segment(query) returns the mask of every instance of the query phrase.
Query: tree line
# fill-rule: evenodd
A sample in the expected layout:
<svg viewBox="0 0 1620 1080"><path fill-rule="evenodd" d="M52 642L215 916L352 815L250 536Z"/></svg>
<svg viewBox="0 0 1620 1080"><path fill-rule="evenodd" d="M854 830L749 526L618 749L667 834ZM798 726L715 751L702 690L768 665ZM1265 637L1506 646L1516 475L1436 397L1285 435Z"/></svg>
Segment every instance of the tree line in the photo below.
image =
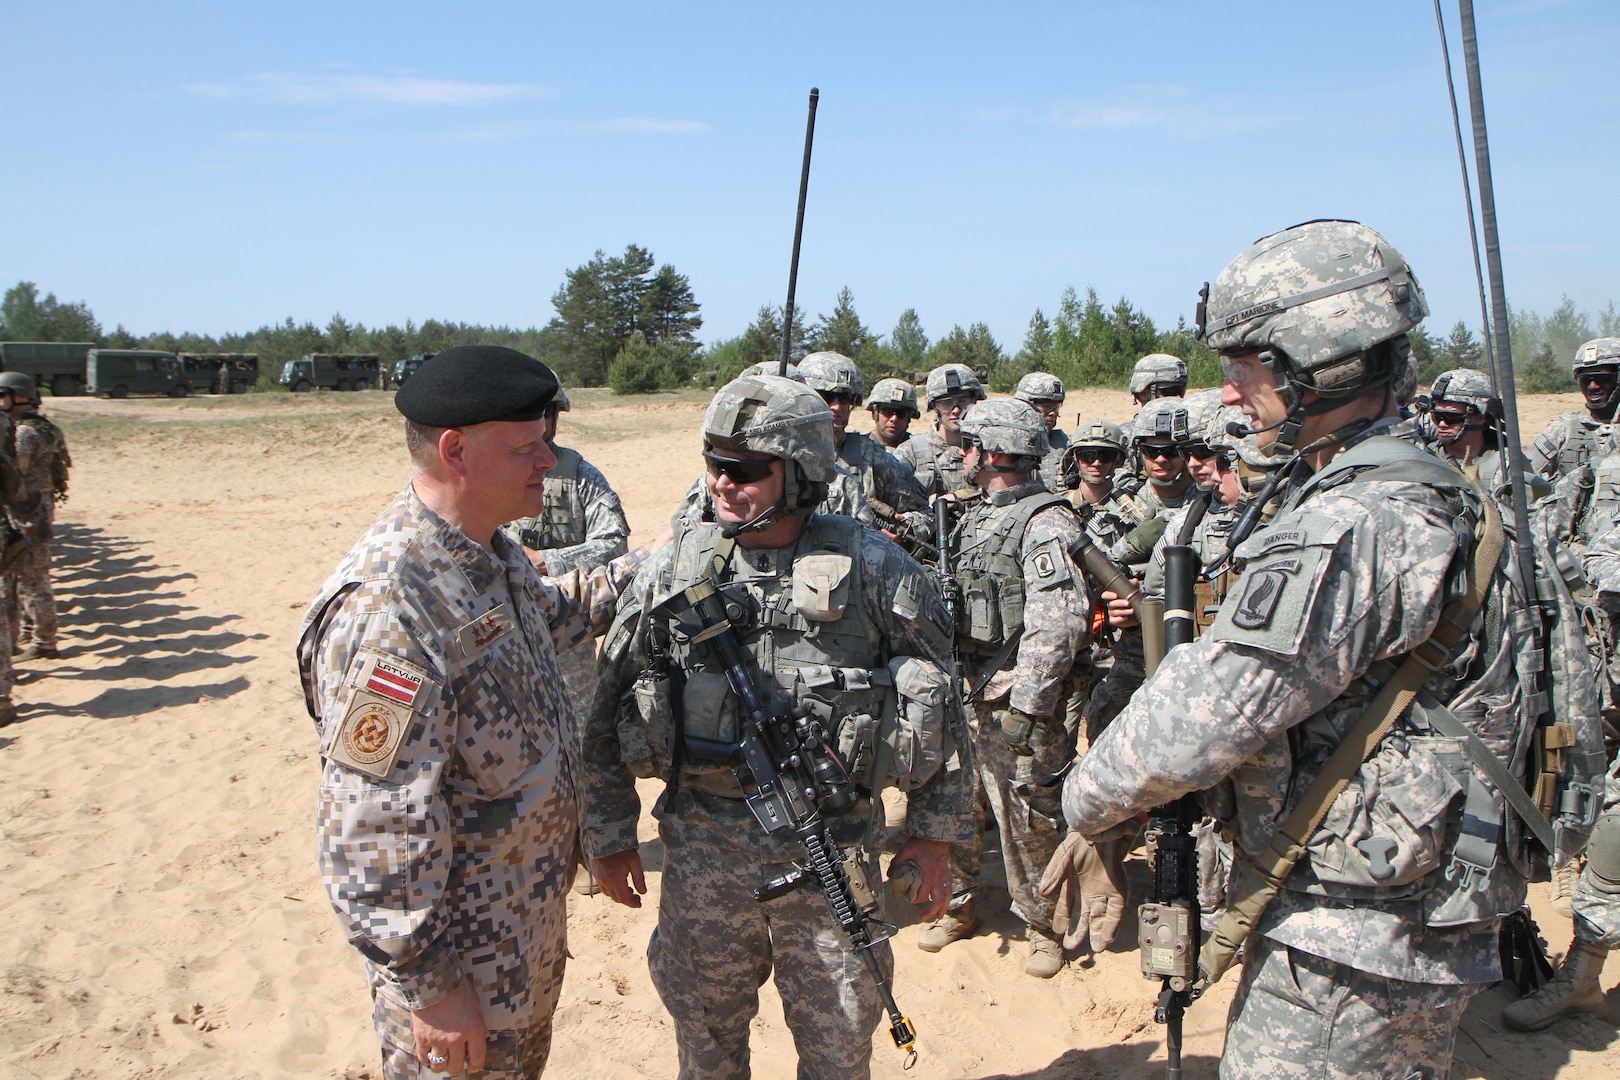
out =
<svg viewBox="0 0 1620 1080"><path fill-rule="evenodd" d="M753 364L779 360L784 332L782 308L766 304L741 333L704 344L696 337L704 321L688 277L633 243L615 257L598 250L586 263L569 270L550 300L556 315L543 327L514 328L435 319L371 328L335 313L323 327L289 318L242 333L218 335L162 332L135 336L121 325L105 332L86 302L63 302L23 280L0 300L0 340L91 341L102 347L260 354L262 388L272 388L284 362L312 352L376 353L386 363L463 344L506 344L548 362L568 386L610 386L620 394L723 383ZM1108 306L1095 290L1064 289L1051 315L1037 307L1016 350L998 343L984 321L958 325L931 341L914 307L904 310L889 333L876 331L859 316L849 287L838 293L831 311L808 320L796 309L788 332L792 357L824 349L854 358L869 384L893 374L918 382L925 371L944 363L960 363L988 375L992 389L1008 391L1029 371L1050 371L1072 387L1125 387L1135 361L1149 352L1166 352L1186 360L1193 386L1216 386L1221 380L1218 360L1182 319L1164 329L1123 297ZM1596 336L1620 336L1620 315L1613 300L1594 317L1565 297L1549 316L1510 309L1510 333L1517 371L1526 392L1573 391L1569 360L1580 343ZM1487 367L1482 340L1460 320L1444 337L1419 328L1411 337L1424 384L1449 367Z"/></svg>

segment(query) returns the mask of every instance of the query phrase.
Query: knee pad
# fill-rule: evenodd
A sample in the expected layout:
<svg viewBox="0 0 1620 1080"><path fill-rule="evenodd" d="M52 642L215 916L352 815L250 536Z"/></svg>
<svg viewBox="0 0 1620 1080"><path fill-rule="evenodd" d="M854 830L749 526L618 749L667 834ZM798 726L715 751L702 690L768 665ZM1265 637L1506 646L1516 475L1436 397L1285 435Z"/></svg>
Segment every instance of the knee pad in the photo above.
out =
<svg viewBox="0 0 1620 1080"><path fill-rule="evenodd" d="M1620 891L1620 810L1612 809L1600 815L1591 833L1586 849L1589 871L1612 891Z"/></svg>

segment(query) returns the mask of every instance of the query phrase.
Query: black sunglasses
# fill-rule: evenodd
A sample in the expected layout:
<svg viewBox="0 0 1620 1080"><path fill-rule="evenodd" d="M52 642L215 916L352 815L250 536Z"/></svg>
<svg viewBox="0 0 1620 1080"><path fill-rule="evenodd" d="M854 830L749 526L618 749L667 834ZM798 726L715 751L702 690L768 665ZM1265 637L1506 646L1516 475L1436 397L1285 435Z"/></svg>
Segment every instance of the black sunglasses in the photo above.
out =
<svg viewBox="0 0 1620 1080"><path fill-rule="evenodd" d="M1117 463L1122 459L1122 455L1116 450L1104 449L1082 449L1075 450L1075 457L1079 460L1088 464L1104 463L1102 464Z"/></svg>
<svg viewBox="0 0 1620 1080"><path fill-rule="evenodd" d="M1195 444L1185 448L1185 456L1189 459L1206 460L1220 456L1221 451L1203 444Z"/></svg>
<svg viewBox="0 0 1620 1080"><path fill-rule="evenodd" d="M851 393L843 392L823 391L819 394L827 404L845 404L853 406L859 402L857 396Z"/></svg>
<svg viewBox="0 0 1620 1080"><path fill-rule="evenodd" d="M770 475L776 459L757 460L722 457L705 450L704 455L709 475L717 478L723 475L734 483L739 484L757 483Z"/></svg>
<svg viewBox="0 0 1620 1080"><path fill-rule="evenodd" d="M1468 410L1447 410L1431 409L1430 414L1435 423L1444 423L1450 425L1456 425L1465 424L1469 415Z"/></svg>
<svg viewBox="0 0 1620 1080"><path fill-rule="evenodd" d="M977 437L964 433L961 436L960 446L964 452L970 449L978 450L982 449L982 444Z"/></svg>
<svg viewBox="0 0 1620 1080"><path fill-rule="evenodd" d="M1617 380L1617 373L1610 371L1588 371L1579 373L1576 377L1578 383L1583 385L1587 383L1591 383L1602 386L1613 385Z"/></svg>
<svg viewBox="0 0 1620 1080"><path fill-rule="evenodd" d="M1141 443L1137 445L1144 457L1159 460L1182 457L1184 453L1179 446Z"/></svg>

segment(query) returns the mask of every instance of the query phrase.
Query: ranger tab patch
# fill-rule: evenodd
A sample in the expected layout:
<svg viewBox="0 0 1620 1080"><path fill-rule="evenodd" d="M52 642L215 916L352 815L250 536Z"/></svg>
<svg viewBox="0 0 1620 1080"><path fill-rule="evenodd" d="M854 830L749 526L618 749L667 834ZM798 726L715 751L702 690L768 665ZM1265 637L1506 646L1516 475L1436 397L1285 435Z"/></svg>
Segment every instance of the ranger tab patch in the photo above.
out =
<svg viewBox="0 0 1620 1080"><path fill-rule="evenodd" d="M379 780L386 780L391 776L401 746L410 729L412 710L395 700L362 690L357 690L352 697L347 711L329 753L330 759Z"/></svg>
<svg viewBox="0 0 1620 1080"><path fill-rule="evenodd" d="M459 628L456 633L463 656L468 659L475 657L491 644L512 630L515 625L507 606L503 603L490 611Z"/></svg>

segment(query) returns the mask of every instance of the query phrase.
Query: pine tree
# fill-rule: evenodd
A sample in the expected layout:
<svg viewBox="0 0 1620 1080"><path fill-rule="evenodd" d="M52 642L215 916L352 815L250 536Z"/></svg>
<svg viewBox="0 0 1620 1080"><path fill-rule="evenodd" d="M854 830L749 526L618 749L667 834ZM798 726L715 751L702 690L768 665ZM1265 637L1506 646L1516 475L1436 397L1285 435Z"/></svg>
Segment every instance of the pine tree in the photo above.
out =
<svg viewBox="0 0 1620 1080"><path fill-rule="evenodd" d="M920 371L926 364L930 343L915 309L907 308L900 316L889 338L891 347L898 355L901 367L909 371Z"/></svg>
<svg viewBox="0 0 1620 1080"><path fill-rule="evenodd" d="M819 316L810 334L811 351L831 351L853 359L867 346L876 342L877 338L862 322L854 308L851 290L846 286L839 291L833 314Z"/></svg>

